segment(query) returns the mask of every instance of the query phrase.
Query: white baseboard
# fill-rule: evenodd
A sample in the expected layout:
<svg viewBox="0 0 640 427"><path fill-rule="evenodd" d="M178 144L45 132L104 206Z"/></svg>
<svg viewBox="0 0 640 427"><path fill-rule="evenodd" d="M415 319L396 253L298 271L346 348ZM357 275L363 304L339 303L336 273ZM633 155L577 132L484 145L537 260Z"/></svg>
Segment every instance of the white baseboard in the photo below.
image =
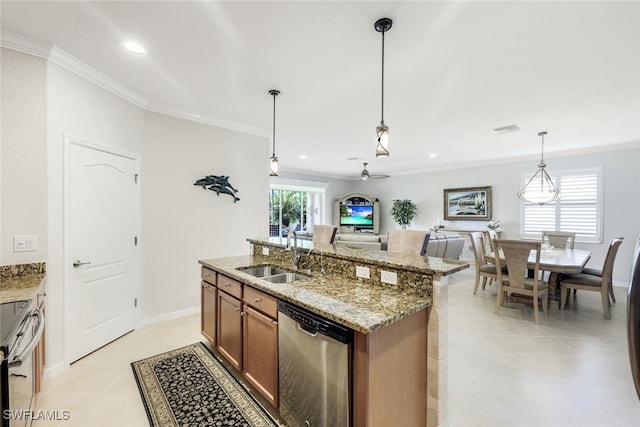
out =
<svg viewBox="0 0 640 427"><path fill-rule="evenodd" d="M43 375L43 379L54 377L61 373L65 370L65 363L64 365L63 361L52 366L46 366Z"/></svg>
<svg viewBox="0 0 640 427"><path fill-rule="evenodd" d="M164 321L171 320L195 314L200 313L200 305L194 307L173 312L163 314L142 319L138 323L138 328L146 326Z"/></svg>
<svg viewBox="0 0 640 427"><path fill-rule="evenodd" d="M629 288L629 284L628 282L614 281L613 282L613 286L616 287L621 287L627 289Z"/></svg>

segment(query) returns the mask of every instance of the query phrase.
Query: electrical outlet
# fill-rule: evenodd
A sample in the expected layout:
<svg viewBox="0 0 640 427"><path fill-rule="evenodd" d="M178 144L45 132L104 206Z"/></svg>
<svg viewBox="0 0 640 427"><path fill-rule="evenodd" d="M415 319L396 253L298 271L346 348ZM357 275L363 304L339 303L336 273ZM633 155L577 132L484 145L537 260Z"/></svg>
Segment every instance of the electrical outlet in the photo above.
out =
<svg viewBox="0 0 640 427"><path fill-rule="evenodd" d="M270 255L269 254L269 248L264 246L262 248L262 254L266 256Z"/></svg>
<svg viewBox="0 0 640 427"><path fill-rule="evenodd" d="M14 236L14 252L18 252L35 251L37 250L37 236L33 235L22 235L18 236Z"/></svg>
<svg viewBox="0 0 640 427"><path fill-rule="evenodd" d="M388 272L390 271L381 270L380 277L381 282L393 285L397 285L397 273L395 272Z"/></svg>
<svg viewBox="0 0 640 427"><path fill-rule="evenodd" d="M368 267L360 266L356 266L356 277L367 279L371 278L370 277L370 270Z"/></svg>

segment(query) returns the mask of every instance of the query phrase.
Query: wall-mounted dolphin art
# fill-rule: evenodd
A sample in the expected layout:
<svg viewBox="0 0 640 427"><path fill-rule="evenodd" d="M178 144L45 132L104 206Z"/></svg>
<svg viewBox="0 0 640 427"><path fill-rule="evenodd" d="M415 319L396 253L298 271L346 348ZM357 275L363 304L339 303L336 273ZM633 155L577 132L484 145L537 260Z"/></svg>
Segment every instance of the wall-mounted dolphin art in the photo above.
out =
<svg viewBox="0 0 640 427"><path fill-rule="evenodd" d="M202 188L207 190L215 191L217 195L223 194L227 194L233 197L234 203L240 200L235 194L239 191L233 187L229 182L229 176L221 176L207 175L206 177L198 180L193 184L204 187Z"/></svg>

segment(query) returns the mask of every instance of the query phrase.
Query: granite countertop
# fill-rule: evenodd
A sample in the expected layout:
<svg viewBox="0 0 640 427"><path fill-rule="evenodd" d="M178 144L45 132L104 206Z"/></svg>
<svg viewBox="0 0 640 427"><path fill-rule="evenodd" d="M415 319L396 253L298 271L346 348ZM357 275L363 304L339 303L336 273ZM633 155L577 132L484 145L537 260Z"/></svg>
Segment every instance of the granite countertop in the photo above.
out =
<svg viewBox="0 0 640 427"><path fill-rule="evenodd" d="M271 283L242 272L239 268L260 265L251 255L200 260L198 263L267 293L279 299L290 302L365 334L371 333L385 326L431 306L431 297L405 294L390 286L370 285L359 280L314 274L306 280L280 284Z"/></svg>
<svg viewBox="0 0 640 427"><path fill-rule="evenodd" d="M363 261L383 267L398 269L424 274L430 274L440 276L446 276L468 268L469 264L465 261L396 253L384 251L350 247L345 245L325 244L314 246L312 242L307 240L298 240L298 247L328 256L353 261ZM250 243L260 244L284 248L286 247L286 238L272 237L263 238L247 239Z"/></svg>
<svg viewBox="0 0 640 427"><path fill-rule="evenodd" d="M0 303L13 302L23 300L30 300L36 297L41 285L46 281L46 274L28 274L2 279L0 285Z"/></svg>

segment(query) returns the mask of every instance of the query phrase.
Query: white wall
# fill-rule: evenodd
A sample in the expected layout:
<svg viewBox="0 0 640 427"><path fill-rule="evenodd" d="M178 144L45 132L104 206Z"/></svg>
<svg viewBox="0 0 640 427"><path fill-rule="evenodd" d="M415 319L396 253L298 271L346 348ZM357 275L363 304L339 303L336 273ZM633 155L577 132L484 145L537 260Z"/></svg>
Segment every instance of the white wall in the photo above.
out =
<svg viewBox="0 0 640 427"><path fill-rule="evenodd" d="M71 72L49 61L47 77L47 114L48 192L49 252L47 265L47 364L50 368L64 361L64 268L68 267L63 264L64 210L63 200L64 170L64 135L70 135L92 143L117 149L139 156L144 136L144 111Z"/></svg>
<svg viewBox="0 0 640 427"><path fill-rule="evenodd" d="M142 241L144 288L141 297L143 321L199 306L200 259L249 254L249 244L245 238L268 235L268 169L269 139L147 112L146 131L142 169ZM230 182L238 191L239 201L235 204L231 196L203 189L192 184L207 175L228 175Z"/></svg>
<svg viewBox="0 0 640 427"><path fill-rule="evenodd" d="M502 236L508 238L520 238L520 202L516 195L520 185L521 173L535 173L537 161L533 160L477 167L392 177L388 179L354 182L353 191L359 191L380 198L382 215L381 222L381 234L398 227L389 213L393 199L412 199L418 205L418 215L410 227L418 229L432 228L438 218L443 219L443 189L482 186L492 186L492 217L501 220ZM604 224L602 244L577 243L575 247L593 251L589 266L602 267L610 239L620 235L626 238L619 250L614 268L614 282L628 282L633 248L640 232L640 149L627 150L561 157L546 156L549 171L585 168L602 166L604 177ZM444 221L446 227L464 229L486 229L486 221Z"/></svg>
<svg viewBox="0 0 640 427"><path fill-rule="evenodd" d="M38 262L44 262L47 258L47 167L46 126L46 76L47 62L41 59L6 49L1 49L1 137L0 176L2 201L0 211L1 224L0 229L0 265L8 265ZM15 235L37 235L37 250L32 252L13 252L13 239Z"/></svg>

